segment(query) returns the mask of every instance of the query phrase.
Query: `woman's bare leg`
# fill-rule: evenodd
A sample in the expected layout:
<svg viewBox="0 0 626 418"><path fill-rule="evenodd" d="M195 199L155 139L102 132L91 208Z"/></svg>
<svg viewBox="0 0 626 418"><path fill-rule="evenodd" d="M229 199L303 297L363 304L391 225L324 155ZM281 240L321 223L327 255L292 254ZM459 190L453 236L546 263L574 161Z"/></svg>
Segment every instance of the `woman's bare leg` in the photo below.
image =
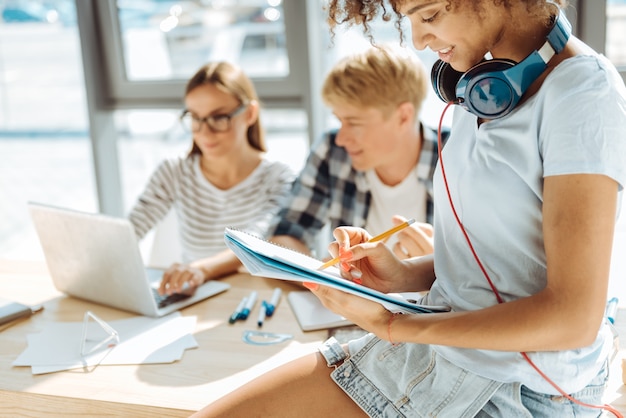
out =
<svg viewBox="0 0 626 418"><path fill-rule="evenodd" d="M271 371L242 386L233 392L205 407L194 415L193 418L238 417L269 417L273 418L284 417L328 417L340 415L344 417L365 417L366 415L358 405L336 385L330 376L332 370L327 366L323 357L318 353L314 353L290 362Z"/></svg>

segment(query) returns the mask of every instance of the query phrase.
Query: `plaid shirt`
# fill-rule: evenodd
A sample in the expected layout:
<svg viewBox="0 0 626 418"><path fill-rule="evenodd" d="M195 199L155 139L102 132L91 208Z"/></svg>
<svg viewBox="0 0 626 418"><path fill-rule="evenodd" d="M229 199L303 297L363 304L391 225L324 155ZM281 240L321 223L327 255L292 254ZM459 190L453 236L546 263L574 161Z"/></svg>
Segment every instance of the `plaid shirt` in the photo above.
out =
<svg viewBox="0 0 626 418"><path fill-rule="evenodd" d="M280 210L269 229L268 237L276 235L289 235L302 241L310 248L315 248L315 241L321 229L330 222L331 231L337 227L349 225L360 227L364 227L367 219L371 200L370 188L364 172L357 171L352 167L350 159L344 148L335 144L337 130L329 132L314 145L304 167L292 187L290 202ZM433 209L432 177L437 163L437 131L422 126L423 143L416 171L419 182L423 183L427 189L426 216L427 222L432 223ZM449 131L442 131L442 140L448 139Z"/></svg>

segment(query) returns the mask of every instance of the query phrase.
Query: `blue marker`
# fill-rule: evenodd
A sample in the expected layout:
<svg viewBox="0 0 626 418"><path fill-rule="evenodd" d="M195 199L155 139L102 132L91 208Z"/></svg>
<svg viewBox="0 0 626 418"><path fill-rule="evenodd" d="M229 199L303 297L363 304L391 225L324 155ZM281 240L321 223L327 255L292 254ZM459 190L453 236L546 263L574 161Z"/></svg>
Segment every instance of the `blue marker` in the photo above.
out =
<svg viewBox="0 0 626 418"><path fill-rule="evenodd" d="M269 303L268 303L264 301L263 304L265 305L266 309L266 316L271 317L275 311L277 305L278 305L281 295L281 289L279 288L275 288L271 299Z"/></svg>
<svg viewBox="0 0 626 418"><path fill-rule="evenodd" d="M241 319L246 320L248 317L250 313L256 302L257 297L257 293L256 291L252 291L247 299L246 303L238 318L239 319Z"/></svg>
<svg viewBox="0 0 626 418"><path fill-rule="evenodd" d="M263 301L260 307L259 312L258 318L257 320L257 324L259 328L263 326L264 321L266 314L266 305L267 305L266 301Z"/></svg>
<svg viewBox="0 0 626 418"><path fill-rule="evenodd" d="M239 304L237 306L235 310L231 315L229 318L229 323L232 324L236 322L239 318L243 309L244 309L245 305L246 305L247 297L243 297Z"/></svg>
<svg viewBox="0 0 626 418"><path fill-rule="evenodd" d="M612 297L607 303L605 311L605 315L608 320L613 324L614 324L618 303L619 301L617 297Z"/></svg>

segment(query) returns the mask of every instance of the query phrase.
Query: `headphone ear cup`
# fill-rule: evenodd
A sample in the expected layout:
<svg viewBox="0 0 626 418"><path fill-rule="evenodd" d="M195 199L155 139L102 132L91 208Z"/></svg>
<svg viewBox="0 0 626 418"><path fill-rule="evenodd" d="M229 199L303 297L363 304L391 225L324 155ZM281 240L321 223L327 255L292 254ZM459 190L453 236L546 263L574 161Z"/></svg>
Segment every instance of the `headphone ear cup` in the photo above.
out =
<svg viewBox="0 0 626 418"><path fill-rule="evenodd" d="M466 73L462 74L463 79L469 80L482 73L495 72L502 72L518 64L514 61L506 59L495 58L488 60L484 60L469 69Z"/></svg>
<svg viewBox="0 0 626 418"><path fill-rule="evenodd" d="M447 63L441 60L437 60L434 64L431 71L431 81L434 91L441 100L447 103L456 101L457 98L456 93L456 86L459 80L464 74L455 70Z"/></svg>
<svg viewBox="0 0 626 418"><path fill-rule="evenodd" d="M456 92L463 101L462 106L472 113L481 118L489 119L502 117L509 113L515 106L520 98L508 77L504 74L516 65L516 62L506 59L492 59L480 62L468 70L461 78L457 84Z"/></svg>

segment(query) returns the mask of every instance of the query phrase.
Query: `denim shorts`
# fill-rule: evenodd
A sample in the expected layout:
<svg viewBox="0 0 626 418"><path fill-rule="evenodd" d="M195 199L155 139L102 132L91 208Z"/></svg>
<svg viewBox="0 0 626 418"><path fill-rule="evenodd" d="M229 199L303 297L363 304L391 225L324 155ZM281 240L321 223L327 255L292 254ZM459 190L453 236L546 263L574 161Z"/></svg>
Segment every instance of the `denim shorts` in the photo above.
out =
<svg viewBox="0 0 626 418"><path fill-rule="evenodd" d="M532 417L599 417L602 410L578 405L561 396L537 393L518 383L503 383L477 375L454 365L435 352L429 345L411 344L391 344L370 334L348 343L349 357L330 374L335 382L371 417L449 417L453 418L472 417ZM608 377L608 362L592 382L581 391L571 395L575 399L591 405L600 405Z"/></svg>

